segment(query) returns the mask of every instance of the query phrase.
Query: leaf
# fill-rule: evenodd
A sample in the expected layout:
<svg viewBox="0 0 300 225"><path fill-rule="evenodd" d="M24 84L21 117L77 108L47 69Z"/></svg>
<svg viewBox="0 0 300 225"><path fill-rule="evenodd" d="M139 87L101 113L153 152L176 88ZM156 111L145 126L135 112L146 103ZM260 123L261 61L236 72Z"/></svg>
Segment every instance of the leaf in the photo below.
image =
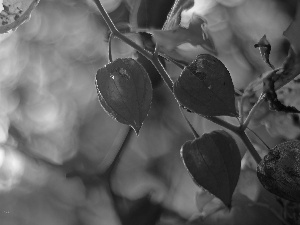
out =
<svg viewBox="0 0 300 225"><path fill-rule="evenodd" d="M282 102L278 100L277 95L275 91L275 87L273 79L272 78L274 77L269 77L266 79L264 79L263 88L263 90L266 96L266 100L269 102L269 106L271 110L280 111L288 113L300 113L300 111L295 108L296 107L289 106L285 106Z"/></svg>
<svg viewBox="0 0 300 225"><path fill-rule="evenodd" d="M276 146L272 149L270 151L259 164L257 168L257 175L264 188L276 195L286 199L290 201L300 202L300 141L296 140L292 140L280 144Z"/></svg>
<svg viewBox="0 0 300 225"><path fill-rule="evenodd" d="M206 23L205 19L198 15L194 13L189 20L189 24L183 26L181 23L181 13L185 10L189 10L194 4L194 0L176 0L168 16L167 20L164 25L162 30L158 29L154 26L145 26L148 28L153 28L151 29L139 29L139 25L136 21L131 22L136 32L146 32L152 34L154 40L158 45L160 52L166 55L174 60L179 60L189 64L192 60L191 57L188 57L181 55L189 50L183 50L181 44L188 43L194 45L191 47L198 51L203 51L203 48L209 52L213 54L217 54L213 41L206 27ZM166 4L164 0L164 5L169 4L169 0L168 0ZM136 2L142 2L148 0L140 0ZM150 19L149 23L154 23L154 21ZM153 18L157 18L157 16L153 16ZM156 26L159 23L155 23ZM143 14L147 17L145 13Z"/></svg>
<svg viewBox="0 0 300 225"><path fill-rule="evenodd" d="M300 136L300 132L299 119L298 115L296 118L296 114L287 114L283 112L275 112L273 111L268 115L260 121L266 128L267 132L269 133L271 137L290 139L294 139Z"/></svg>
<svg viewBox="0 0 300 225"><path fill-rule="evenodd" d="M166 20L168 14L174 2L174 0L163 0L165 1L157 0L131 0L131 8L130 25L134 28L148 28L161 29L163 26Z"/></svg>
<svg viewBox="0 0 300 225"><path fill-rule="evenodd" d="M204 116L218 116L225 115L234 117L239 115L238 114L235 107L234 87L229 72L222 62L213 56L206 54L200 54L189 66L185 67L177 81L174 84L174 93L176 98L182 105L190 110L195 112Z"/></svg>
<svg viewBox="0 0 300 225"><path fill-rule="evenodd" d="M268 71L257 78L248 85L245 90L243 94L243 97L255 95L259 96L263 91L263 85L264 81L265 81L272 78L272 79L274 83L274 91L278 90L298 76L300 72L300 57L295 54L294 50L290 47L288 55L283 63L282 68L273 70L272 71Z"/></svg>
<svg viewBox="0 0 300 225"><path fill-rule="evenodd" d="M284 104L288 105L292 105L296 107L296 108L300 108L300 101L299 97L300 91L300 76L297 76L297 77L282 88L278 91L277 92L278 99L282 101Z"/></svg>
<svg viewBox="0 0 300 225"><path fill-rule="evenodd" d="M141 127L149 111L152 99L152 89L151 82L145 69L137 62L133 59L129 58L124 58L122 59L118 59L108 64L104 67L98 70L96 77L96 85L100 102L105 111L113 118L120 122L131 126L135 131L138 134Z"/></svg>
<svg viewBox="0 0 300 225"><path fill-rule="evenodd" d="M291 45L288 55L283 64L283 68L272 71L267 72L264 76L259 77L248 85L249 86L245 89L244 96L248 96L255 93L259 96L262 91L263 87L263 80L268 78L270 76L274 76L275 73L277 79L273 78L274 82L274 87L276 91L292 80L300 74L300 45L299 41L300 37L300 30L298 29L300 26L300 2L297 0L297 10L295 18L287 29L282 34L289 40Z"/></svg>
<svg viewBox="0 0 300 225"><path fill-rule="evenodd" d="M212 201L214 198L218 200L219 202L220 207L221 205L224 206L222 202L219 199L214 197L213 195L206 191L202 189L200 193L199 191L196 193L195 200L198 211L201 213L207 213L203 211L205 210L204 208L208 203L212 202Z"/></svg>
<svg viewBox="0 0 300 225"><path fill-rule="evenodd" d="M126 2L122 1L116 9L109 13L109 15L114 24L123 23L129 23L129 21L130 13L128 4Z"/></svg>
<svg viewBox="0 0 300 225"><path fill-rule="evenodd" d="M269 42L266 38L266 35L264 35L257 44L254 45L255 48L259 48L259 50L264 61L273 69L275 69L273 65L270 62L269 57L271 50L271 46Z"/></svg>
<svg viewBox="0 0 300 225"><path fill-rule="evenodd" d="M200 46L211 53L215 54L215 48L212 39L208 33L206 26L207 22L201 17L199 15L193 14L188 28L183 27L179 25L170 30L148 30L147 32L152 34L154 40L160 49L166 53L175 50L180 44L188 43L194 46Z"/></svg>
<svg viewBox="0 0 300 225"><path fill-rule="evenodd" d="M128 4L124 1L122 1L118 7L116 9L109 13L109 15L111 19L119 31L124 32L129 32L130 30L129 26L130 14L129 8Z"/></svg>
<svg viewBox="0 0 300 225"><path fill-rule="evenodd" d="M208 134L205 134L195 140L186 142L182 147L181 152L181 156L185 165L196 184L202 187L214 195L222 200L224 204L230 207L231 203L231 198L239 177L241 163L241 159L238 147L235 141L227 132L221 130L219 131L214 131Z"/></svg>
<svg viewBox="0 0 300 225"><path fill-rule="evenodd" d="M39 2L39 0L3 0L3 6L4 10L0 13L0 34L5 33L11 30L14 30L30 18L30 15L33 10L37 5Z"/></svg>
<svg viewBox="0 0 300 225"><path fill-rule="evenodd" d="M152 28L161 29L163 26L166 20L168 14L174 2L174 0L163 0L165 1L157 0L141 0L140 3L136 17L137 21L137 27L144 28Z"/></svg>
<svg viewBox="0 0 300 225"><path fill-rule="evenodd" d="M279 70L274 73L277 75L269 75L273 77L275 91L279 89L291 81L300 74L300 56L295 54L294 50L290 47L288 55L282 65L282 69ZM267 79L268 79L268 77L264 78Z"/></svg>
<svg viewBox="0 0 300 225"><path fill-rule="evenodd" d="M279 89L285 85L293 80L300 72L300 58L295 54L293 49L290 47L288 55L283 63L283 68L267 72L264 76L257 78L256 80L249 84L247 88L245 89L243 97L250 96L255 93L257 96L261 86L263 87L263 93L265 94L270 106L270 110L282 111L288 113L300 113L295 107L290 106L286 106L277 98L277 94L275 91Z"/></svg>
<svg viewBox="0 0 300 225"><path fill-rule="evenodd" d="M230 210L224 207L215 211L211 214L204 216L197 217L189 221L186 225L282 225L282 221L280 220L280 216L278 216L279 212L273 211L271 207L267 205L254 202L244 195L239 193L233 195L232 206Z"/></svg>
<svg viewBox="0 0 300 225"><path fill-rule="evenodd" d="M183 10L187 10L191 8L194 4L194 0L176 0L171 10L168 15L167 19L163 27L163 30L170 30L174 28L179 26L181 21L181 14Z"/></svg>
<svg viewBox="0 0 300 225"><path fill-rule="evenodd" d="M299 0L295 2L297 2L297 9L296 14L294 19L289 26L283 33L283 34L290 42L295 53L298 54L300 53L300 45L299 41L300 37L300 29L299 31L300 23L300 4Z"/></svg>
<svg viewBox="0 0 300 225"><path fill-rule="evenodd" d="M148 193L140 198L136 199L130 199L112 192L111 192L117 214L118 214L122 224L129 225L156 225L159 220L164 210L163 206L159 203L155 203L151 198L151 194Z"/></svg>

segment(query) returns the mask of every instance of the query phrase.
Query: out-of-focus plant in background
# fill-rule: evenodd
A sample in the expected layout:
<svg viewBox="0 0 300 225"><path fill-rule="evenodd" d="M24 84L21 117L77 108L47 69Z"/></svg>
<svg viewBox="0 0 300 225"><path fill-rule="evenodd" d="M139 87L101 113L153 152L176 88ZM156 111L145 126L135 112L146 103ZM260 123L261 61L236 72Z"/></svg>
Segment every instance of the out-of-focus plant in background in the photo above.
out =
<svg viewBox="0 0 300 225"><path fill-rule="evenodd" d="M92 0L42 0L33 12L29 21L18 28L16 32L1 34L0 40L0 224L40 224L49 225L54 224L77 225L119 224L111 202L100 180L98 185L84 183L78 178L66 178L66 173L76 171L92 174L102 170L101 166L115 139L124 126L110 119L99 106L97 95L94 89L95 75L99 67L107 63L108 31L102 18ZM179 155L179 150L184 141L193 138L182 118L176 102L163 84L155 90L150 112L138 138L133 138L113 179L114 188L116 192L133 199L139 198L150 191L154 201L161 202L165 207L173 210L185 219L195 214L208 214L217 208L218 200L209 202L209 197L194 184L186 172ZM237 89L243 89L250 82L268 69L253 46L265 33L272 44L271 60L275 66L281 65L287 53L289 45L282 33L288 26L295 12L296 1L256 0L194 0L196 5L182 14L182 23L188 22L194 12L207 20L208 29L218 52L218 57L226 66L230 72L234 85ZM249 124L268 145L272 146L286 139L300 138L299 117L268 111L266 105L266 111L259 111L264 120L260 120L258 114L256 123ZM260 185L254 171L256 165L247 153L242 162L242 170L237 190L252 200L268 203L276 212L280 207ZM115 38L112 45L114 58L125 57L137 57L134 49ZM107 11L113 13L124 2L130 12L134 12L137 1L149 7L144 0L101 1ZM182 57L191 61L200 53L206 53L205 49L187 44L182 44L177 50ZM200 132L207 132L218 128L214 124L192 114L188 116L195 128ZM180 70L167 61L165 66L172 78L176 79L180 75ZM286 97L287 93L282 92L282 99L288 99L295 104L299 87L292 87L297 90L292 96ZM253 135L252 140L261 151L261 155L266 154L260 141ZM130 38L141 45L142 39L137 35L131 33ZM144 15L146 22L156 15L152 12ZM256 103L249 100L248 105ZM240 148L245 148L242 144L238 143Z"/></svg>

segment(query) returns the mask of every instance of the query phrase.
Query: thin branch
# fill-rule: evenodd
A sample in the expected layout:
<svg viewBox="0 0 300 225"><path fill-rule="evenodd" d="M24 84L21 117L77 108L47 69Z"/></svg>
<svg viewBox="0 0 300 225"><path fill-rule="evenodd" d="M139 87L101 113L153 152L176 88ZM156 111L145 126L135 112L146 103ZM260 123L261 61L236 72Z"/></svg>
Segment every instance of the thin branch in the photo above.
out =
<svg viewBox="0 0 300 225"><path fill-rule="evenodd" d="M101 0L94 0L94 1L102 16L112 33L114 33L119 32L115 25L114 24L106 11L103 7L100 1Z"/></svg>
<svg viewBox="0 0 300 225"><path fill-rule="evenodd" d="M112 148L116 148L117 150L117 152L115 156L113 157L109 156L109 155L105 157L102 166L105 167L103 175L104 174L109 180L112 174L115 170L116 169L121 157L128 145L130 140L131 135L135 132L134 131L130 126L127 126L125 131L122 131L123 135L124 136L120 138L116 138L114 141L118 143L114 143Z"/></svg>
<svg viewBox="0 0 300 225"><path fill-rule="evenodd" d="M152 56L154 57L150 57L152 58L150 59L154 66L162 77L164 81L167 85L171 92L173 93L173 82L169 75L161 63L158 57ZM155 51L157 51L156 49Z"/></svg>
<svg viewBox="0 0 300 225"><path fill-rule="evenodd" d="M160 56L161 56L167 60L171 62L178 67L183 70L185 66L186 65L183 65L178 62L172 58L164 54L160 54Z"/></svg>
<svg viewBox="0 0 300 225"><path fill-rule="evenodd" d="M249 113L246 119L242 125L241 126L242 129L245 130L249 124L255 112L265 100L266 95L264 94L262 94L259 98L258 100L252 108Z"/></svg>
<svg viewBox="0 0 300 225"><path fill-rule="evenodd" d="M239 107L240 122L242 125L244 122L244 102L245 98L242 96L244 95L242 95Z"/></svg>
<svg viewBox="0 0 300 225"><path fill-rule="evenodd" d="M243 131L245 130L241 130L237 133L236 133L241 139L244 143L248 149L250 153L256 162L258 164L259 164L261 160L262 160L260 156L257 152L252 143L249 139L245 132Z"/></svg>
<svg viewBox="0 0 300 225"><path fill-rule="evenodd" d="M217 117L207 117L201 116L204 118L214 123L227 129L233 131L231 132L238 133L239 131L239 127L225 121Z"/></svg>
<svg viewBox="0 0 300 225"><path fill-rule="evenodd" d="M253 133L265 146L266 148L270 150L270 147L262 140L260 136L256 134L253 130L248 127L246 128Z"/></svg>
<svg viewBox="0 0 300 225"><path fill-rule="evenodd" d="M242 94L244 93L236 88L234 88L235 92L236 95L240 96L244 95Z"/></svg>
<svg viewBox="0 0 300 225"><path fill-rule="evenodd" d="M149 59L153 58L152 57L152 54L125 36L117 29L106 11L103 7L100 1L101 0L94 0L94 1L102 16L110 30L114 35L116 37L120 39L138 51L144 56Z"/></svg>
<svg viewBox="0 0 300 225"><path fill-rule="evenodd" d="M267 63L270 67L272 70L276 70L275 69L274 65L269 62L270 63Z"/></svg>
<svg viewBox="0 0 300 225"><path fill-rule="evenodd" d="M156 43L155 48L153 56L154 58L158 58L159 51L158 50L158 46Z"/></svg>
<svg viewBox="0 0 300 225"><path fill-rule="evenodd" d="M110 33L108 41L109 45L108 46L109 48L108 53L109 63L111 63L113 61L112 56L112 48L111 43L114 36L113 37L113 33Z"/></svg>
<svg viewBox="0 0 300 225"><path fill-rule="evenodd" d="M182 107L178 107L180 108L180 111L185 120L190 128L193 134L195 139L199 138L200 136L199 135L194 128L185 115L183 111Z"/></svg>

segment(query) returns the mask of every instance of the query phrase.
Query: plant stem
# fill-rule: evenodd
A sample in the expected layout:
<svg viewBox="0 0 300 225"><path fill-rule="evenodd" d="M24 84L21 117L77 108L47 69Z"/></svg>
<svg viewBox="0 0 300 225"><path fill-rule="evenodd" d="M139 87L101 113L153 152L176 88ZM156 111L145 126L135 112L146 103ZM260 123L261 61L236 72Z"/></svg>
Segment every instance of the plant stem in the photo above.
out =
<svg viewBox="0 0 300 225"><path fill-rule="evenodd" d="M100 1L101 0L94 0L94 1L102 16L113 35L129 45L138 51L144 56L149 59L153 58L152 57L152 54L125 36L117 29L109 16L106 11L103 7Z"/></svg>
<svg viewBox="0 0 300 225"><path fill-rule="evenodd" d="M159 60L158 55L158 48L155 49L155 54L150 53L140 46L135 43L118 31L114 24L100 2L100 0L94 0L94 1L98 8L103 18L111 31L115 37L117 37L135 49L139 52L149 60L151 61L162 77L164 81L173 94L173 82L169 75ZM226 128L239 135L245 144L256 161L259 162L261 159L251 142L248 138L244 131L245 130L244 126L247 126L247 124L251 118L249 115L244 124L238 127L223 120L217 117L203 117L217 124ZM119 152L122 153L122 146ZM192 129L193 135L194 133Z"/></svg>
<svg viewBox="0 0 300 225"><path fill-rule="evenodd" d="M171 62L178 67L183 70L185 66L186 66L188 65L183 65L178 62L172 58L164 54L158 54L167 60Z"/></svg>
<svg viewBox="0 0 300 225"><path fill-rule="evenodd" d="M259 97L259 99L258 100L252 108L249 113L246 119L242 125L241 126L242 129L245 130L249 124L249 123L253 116L255 112L261 104L265 101L265 96L267 95L263 94Z"/></svg>
<svg viewBox="0 0 300 225"><path fill-rule="evenodd" d="M113 61L112 56L112 48L111 43L114 36L113 37L113 33L110 33L108 43L109 43L108 48L109 46L109 52L108 50L109 55L108 53L109 63L111 63Z"/></svg>
<svg viewBox="0 0 300 225"><path fill-rule="evenodd" d="M265 146L266 148L270 150L270 147L264 142L266 141L263 141L261 137L254 132L253 130L248 127L246 128L253 133Z"/></svg>
<svg viewBox="0 0 300 225"><path fill-rule="evenodd" d="M114 33L118 32L118 31L111 19L104 8L103 7L100 1L101 0L94 0L95 3L101 14L103 18L107 24L112 33Z"/></svg>
<svg viewBox="0 0 300 225"><path fill-rule="evenodd" d="M262 160L260 156L257 152L252 143L249 139L244 130L241 129L240 131L236 133L241 139L244 143L248 149L250 153L256 162L258 164L259 164L261 160Z"/></svg>
<svg viewBox="0 0 300 225"><path fill-rule="evenodd" d="M244 122L244 113L243 109L244 105L244 96L242 96L241 99L239 107L240 122L242 125Z"/></svg>
<svg viewBox="0 0 300 225"><path fill-rule="evenodd" d="M161 63L158 57L152 56L154 57L150 57L152 58L150 59L153 64L159 73L162 77L164 81L172 93L173 93L173 82L169 75Z"/></svg>
<svg viewBox="0 0 300 225"><path fill-rule="evenodd" d="M182 108L180 107L179 106L180 110L180 111L182 115L186 121L191 130L193 134L195 139L199 138L200 136L199 135L194 128L185 115Z"/></svg>
<svg viewBox="0 0 300 225"><path fill-rule="evenodd" d="M217 117L203 117L206 119L214 123L227 129L233 131L231 132L237 133L239 131L239 127L236 126L221 119Z"/></svg>
<svg viewBox="0 0 300 225"><path fill-rule="evenodd" d="M118 143L113 145L113 147L116 146L117 152L115 156L113 158L111 163L111 159L106 159L109 157L105 157L104 161L104 165L101 166L105 167L104 174L109 180L112 174L115 170L116 169L121 157L129 143L131 135L135 132L134 131L130 126L127 126L125 131L121 132L123 133L123 137L119 138L118 137L115 141L119 142Z"/></svg>

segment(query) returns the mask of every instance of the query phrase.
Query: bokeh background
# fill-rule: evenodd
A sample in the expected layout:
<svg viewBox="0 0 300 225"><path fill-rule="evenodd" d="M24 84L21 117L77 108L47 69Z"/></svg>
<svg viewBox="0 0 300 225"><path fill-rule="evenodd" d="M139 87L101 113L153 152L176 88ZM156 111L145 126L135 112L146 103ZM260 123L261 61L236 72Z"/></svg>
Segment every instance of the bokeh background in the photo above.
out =
<svg viewBox="0 0 300 225"><path fill-rule="evenodd" d="M95 87L95 75L98 69L108 62L107 28L95 6L91 0L41 0L28 22L19 27L17 31L0 35L0 223L4 225L79 225L120 224L110 198L101 182L97 184L82 181L79 177L66 178L66 173L78 171L84 174L101 173L104 157L110 153L115 140L127 128L109 117L99 104ZM188 219L195 215L209 213L209 206L203 212L203 207L210 199L200 188L195 185L184 168L179 152L182 143L193 138L181 116L175 100L164 84L155 89L151 110L138 137L133 137L113 179L114 191L130 199L137 199L151 192L151 199L173 212L178 224L183 224L181 219ZM259 51L253 47L265 33L272 46L271 61L276 67L281 65L287 55L289 44L282 34L291 21L296 9L296 0L195 0L195 6L182 13L183 22L188 20L193 13L203 16L208 22L207 26L218 52L218 57L230 71L236 89L243 89L251 81L269 69L261 59ZM265 141L271 147L285 139L298 138L300 132L299 119L278 113L269 113L263 108L256 122L250 125ZM279 206L261 187L255 175L255 164L247 154L243 162L244 171L237 190L255 201L259 199L268 203L276 210ZM149 13L144 15L144 24L150 28L159 28L148 22L158 17L157 26L161 26L166 15L159 16L163 0L150 4L142 1ZM113 39L113 57L136 57L134 50L117 39ZM203 119L191 114L186 114L199 133L208 132L220 128ZM183 43L178 50L186 59L192 60L198 53L205 53L204 49ZM121 0L106 0L101 1L109 12L114 12L121 5ZM167 61L165 66L174 80L179 76L180 70ZM129 11L134 12L138 0L125 0ZM263 154L265 147L252 135L252 140ZM129 36L138 43L143 43L137 33ZM245 151L244 146L239 142L241 151ZM165 0L165 5L173 2Z"/></svg>

